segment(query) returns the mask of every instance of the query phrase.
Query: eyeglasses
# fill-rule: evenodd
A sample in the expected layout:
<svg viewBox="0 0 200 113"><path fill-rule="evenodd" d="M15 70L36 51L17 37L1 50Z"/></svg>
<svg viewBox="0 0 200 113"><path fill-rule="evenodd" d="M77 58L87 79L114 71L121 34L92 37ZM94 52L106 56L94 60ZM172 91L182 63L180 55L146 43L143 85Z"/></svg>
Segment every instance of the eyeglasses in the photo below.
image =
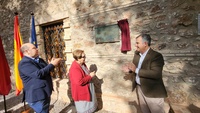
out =
<svg viewBox="0 0 200 113"><path fill-rule="evenodd" d="M81 58L86 58L86 56L81 56Z"/></svg>

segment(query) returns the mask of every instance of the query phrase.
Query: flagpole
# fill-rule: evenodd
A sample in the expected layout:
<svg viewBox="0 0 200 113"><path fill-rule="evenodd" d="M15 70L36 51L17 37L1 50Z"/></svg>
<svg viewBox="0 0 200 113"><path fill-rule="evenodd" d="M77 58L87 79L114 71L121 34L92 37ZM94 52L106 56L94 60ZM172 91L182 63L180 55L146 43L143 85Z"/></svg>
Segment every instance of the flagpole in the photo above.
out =
<svg viewBox="0 0 200 113"><path fill-rule="evenodd" d="M35 14L31 11L30 26L30 37L29 42L32 43L32 18L34 15Z"/></svg>
<svg viewBox="0 0 200 113"><path fill-rule="evenodd" d="M26 105L24 100L24 111L26 111Z"/></svg>
<svg viewBox="0 0 200 113"><path fill-rule="evenodd" d="M5 113L7 113L6 100L5 94L6 95L8 95L11 89L11 84L10 77L11 75L9 66L6 58L5 53L3 46L2 40L1 39L1 35L0 38L0 54L1 52L0 59L1 60L0 63L1 61L0 68L1 76L0 74L1 78L1 79L0 83L1 81L0 90L0 95L3 95L4 103L4 107Z"/></svg>
<svg viewBox="0 0 200 113"><path fill-rule="evenodd" d="M6 103L6 99L4 94L3 96L4 100L4 105L5 113L7 113Z"/></svg>

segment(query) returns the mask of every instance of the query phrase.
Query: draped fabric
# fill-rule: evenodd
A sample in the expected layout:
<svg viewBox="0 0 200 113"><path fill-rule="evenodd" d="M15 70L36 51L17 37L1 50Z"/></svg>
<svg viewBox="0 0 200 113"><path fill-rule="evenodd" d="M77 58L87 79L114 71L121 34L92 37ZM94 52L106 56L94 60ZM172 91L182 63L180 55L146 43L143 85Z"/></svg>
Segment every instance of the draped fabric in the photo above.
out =
<svg viewBox="0 0 200 113"><path fill-rule="evenodd" d="M0 95L8 95L11 89L11 82L10 77L11 75L10 70L5 54L3 47L1 37L0 39L0 73L1 71L0 78Z"/></svg>
<svg viewBox="0 0 200 113"><path fill-rule="evenodd" d="M131 50L131 44L130 35L129 24L127 19L122 19L124 20L119 20L118 23L119 28L120 26L121 34L121 42L122 46L121 44L121 50L122 52L126 52Z"/></svg>

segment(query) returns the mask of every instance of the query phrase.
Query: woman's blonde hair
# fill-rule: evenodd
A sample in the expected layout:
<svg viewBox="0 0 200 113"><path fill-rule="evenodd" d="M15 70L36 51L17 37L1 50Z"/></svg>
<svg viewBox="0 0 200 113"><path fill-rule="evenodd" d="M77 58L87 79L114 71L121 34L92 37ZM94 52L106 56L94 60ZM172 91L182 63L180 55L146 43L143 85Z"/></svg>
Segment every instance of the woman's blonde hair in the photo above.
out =
<svg viewBox="0 0 200 113"><path fill-rule="evenodd" d="M80 59L81 57L82 59L82 54L85 52L82 50L78 49L74 51L73 51L72 55L73 53L73 58L76 60Z"/></svg>

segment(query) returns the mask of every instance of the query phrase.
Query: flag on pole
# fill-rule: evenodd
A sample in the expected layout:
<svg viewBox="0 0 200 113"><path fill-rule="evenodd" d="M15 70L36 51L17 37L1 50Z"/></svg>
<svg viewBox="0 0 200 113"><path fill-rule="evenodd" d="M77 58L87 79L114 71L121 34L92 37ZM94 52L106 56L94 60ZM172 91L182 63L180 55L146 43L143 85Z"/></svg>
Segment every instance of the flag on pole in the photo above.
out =
<svg viewBox="0 0 200 113"><path fill-rule="evenodd" d="M18 13L15 13L14 26L14 72L15 76L16 88L16 95L19 95L20 93L23 88L23 84L19 74L18 68L18 64L21 59L22 59L23 55L20 50L20 48L22 44L22 40L21 38L19 25L18 18Z"/></svg>
<svg viewBox="0 0 200 113"><path fill-rule="evenodd" d="M1 71L0 78L1 78L0 81L0 95L8 95L11 89L11 82L10 77L11 75L10 70L5 54L3 47L2 41L0 36L0 63L1 61L0 66L0 73Z"/></svg>
<svg viewBox="0 0 200 113"><path fill-rule="evenodd" d="M31 13L32 17L31 22L31 43L35 45L37 49L37 40L36 35L35 26L34 15L35 14Z"/></svg>

